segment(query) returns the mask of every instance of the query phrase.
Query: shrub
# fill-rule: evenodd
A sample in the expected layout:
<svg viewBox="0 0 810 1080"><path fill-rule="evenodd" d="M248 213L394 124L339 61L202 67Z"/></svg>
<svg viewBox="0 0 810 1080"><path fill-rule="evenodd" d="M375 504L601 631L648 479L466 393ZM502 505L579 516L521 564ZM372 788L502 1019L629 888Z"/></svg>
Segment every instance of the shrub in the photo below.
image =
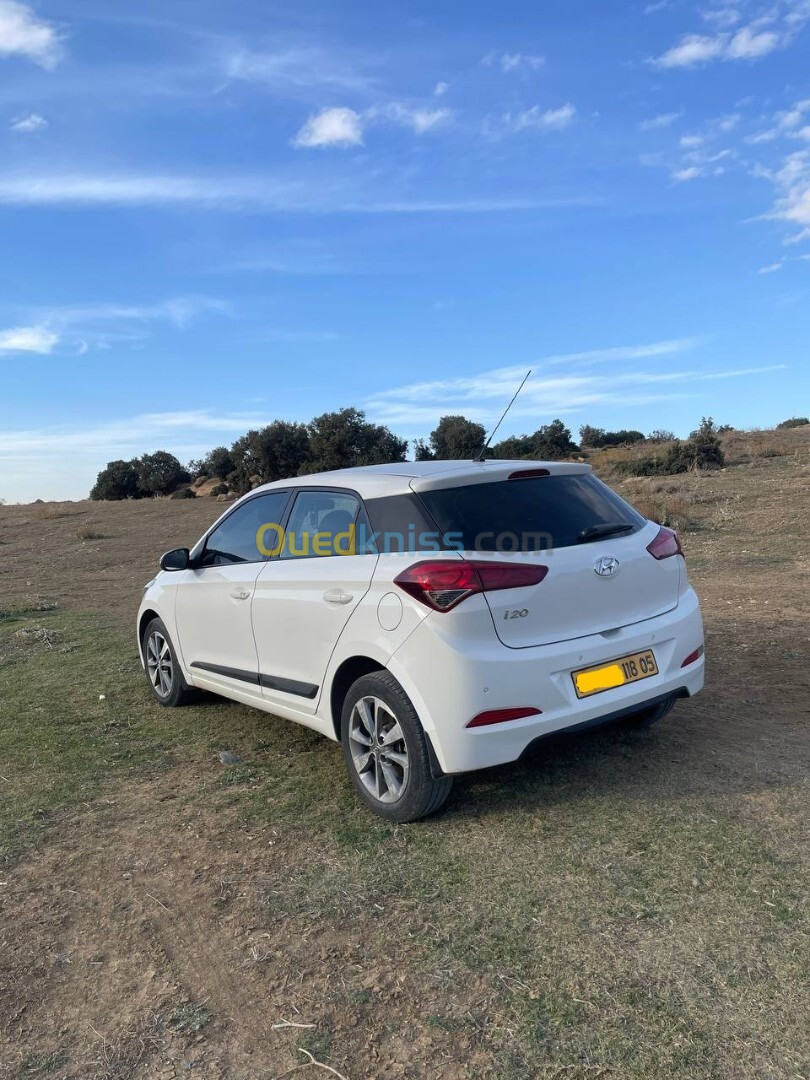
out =
<svg viewBox="0 0 810 1080"><path fill-rule="evenodd" d="M171 496L172 499L183 499L196 498L195 492L190 488L183 488L174 492Z"/></svg>
<svg viewBox="0 0 810 1080"><path fill-rule="evenodd" d="M541 427L531 435L515 436L502 441L493 448L493 456L501 458L515 457L530 458L537 460L552 460L565 458L577 452L579 448L571 439L571 432L558 418Z"/></svg>
<svg viewBox="0 0 810 1080"><path fill-rule="evenodd" d="M807 425L810 421L807 417L793 417L781 422L777 426L778 429L789 429Z"/></svg>
<svg viewBox="0 0 810 1080"><path fill-rule="evenodd" d="M229 489L228 485L224 483L221 483L216 485L210 490L209 495L212 496L216 496L223 495L228 493Z"/></svg>
<svg viewBox="0 0 810 1080"><path fill-rule="evenodd" d="M632 429L622 429L615 431L608 431L588 425L580 427L580 442L583 447L592 448L597 448L630 444L645 440L642 432Z"/></svg>
<svg viewBox="0 0 810 1080"><path fill-rule="evenodd" d="M662 525L678 529L687 529L693 520L691 512L691 499L682 495L669 495L665 493L652 493L640 492L629 500L638 512L650 520Z"/></svg>
<svg viewBox="0 0 810 1080"><path fill-rule="evenodd" d="M676 437L674 433L666 429L655 429L647 436L647 441L654 443L662 443L675 441Z"/></svg>

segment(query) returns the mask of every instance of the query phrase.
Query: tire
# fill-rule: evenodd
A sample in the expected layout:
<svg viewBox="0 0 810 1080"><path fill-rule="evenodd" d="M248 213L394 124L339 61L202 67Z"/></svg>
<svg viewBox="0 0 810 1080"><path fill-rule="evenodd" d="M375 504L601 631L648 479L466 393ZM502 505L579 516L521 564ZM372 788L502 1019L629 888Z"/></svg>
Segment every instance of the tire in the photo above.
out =
<svg viewBox="0 0 810 1080"><path fill-rule="evenodd" d="M387 671L378 671L362 677L352 685L344 701L341 718L341 739L346 766L355 789L367 806L384 819L400 823L416 821L436 812L446 801L452 786L452 777L436 778L432 775L428 742L413 705L395 678Z"/></svg>
<svg viewBox="0 0 810 1080"><path fill-rule="evenodd" d="M166 707L177 707L183 705L190 697L190 689L184 678L174 647L164 623L158 618L154 618L148 624L144 632L142 642L146 678L153 696L160 705Z"/></svg>
<svg viewBox="0 0 810 1080"><path fill-rule="evenodd" d="M675 699L671 699L643 708L619 720L620 725L629 729L642 730L650 727L666 716L673 708L675 704Z"/></svg>

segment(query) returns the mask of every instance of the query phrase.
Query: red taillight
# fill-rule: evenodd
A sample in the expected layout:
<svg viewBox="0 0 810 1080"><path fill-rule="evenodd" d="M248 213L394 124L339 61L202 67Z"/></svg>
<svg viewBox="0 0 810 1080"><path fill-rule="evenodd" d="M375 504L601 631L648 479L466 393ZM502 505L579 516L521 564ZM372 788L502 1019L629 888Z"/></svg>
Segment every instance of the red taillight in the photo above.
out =
<svg viewBox="0 0 810 1080"><path fill-rule="evenodd" d="M522 718L541 714L541 710L533 707L513 707L486 711L475 716L465 727L470 728L488 726Z"/></svg>
<svg viewBox="0 0 810 1080"><path fill-rule="evenodd" d="M704 652L704 646L702 645L692 652L682 661L681 668L688 666L700 659Z"/></svg>
<svg viewBox="0 0 810 1080"><path fill-rule="evenodd" d="M437 611L444 612L451 610L469 596L475 593L536 585L542 582L548 572L548 566L537 565L463 560L428 560L414 564L398 575L393 582L416 599Z"/></svg>
<svg viewBox="0 0 810 1080"><path fill-rule="evenodd" d="M655 558L660 560L677 555L683 556L683 551L677 533L671 529L661 526L657 535L647 547L648 552Z"/></svg>

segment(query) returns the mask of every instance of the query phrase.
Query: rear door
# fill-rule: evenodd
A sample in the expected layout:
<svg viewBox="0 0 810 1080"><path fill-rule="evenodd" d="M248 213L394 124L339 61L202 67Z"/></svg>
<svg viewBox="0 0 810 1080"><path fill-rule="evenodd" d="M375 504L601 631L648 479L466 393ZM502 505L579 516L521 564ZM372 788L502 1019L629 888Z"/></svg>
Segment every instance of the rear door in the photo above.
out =
<svg viewBox="0 0 810 1080"><path fill-rule="evenodd" d="M360 499L354 492L332 489L304 488L298 491L291 509L280 554L265 565L257 579L252 613L263 698L314 713L330 656L346 624L370 586L377 560L377 553L355 553L355 528L363 513Z"/></svg>
<svg viewBox="0 0 810 1080"><path fill-rule="evenodd" d="M674 608L678 601L682 559L655 560L646 549L659 530L590 473L541 475L526 476L454 488L435 488L419 494L443 531L460 535L466 558L536 562L548 567L548 573L540 585L486 593L496 632L506 646L521 648L567 640L624 626L654 617ZM601 537L602 531L615 526L615 534Z"/></svg>

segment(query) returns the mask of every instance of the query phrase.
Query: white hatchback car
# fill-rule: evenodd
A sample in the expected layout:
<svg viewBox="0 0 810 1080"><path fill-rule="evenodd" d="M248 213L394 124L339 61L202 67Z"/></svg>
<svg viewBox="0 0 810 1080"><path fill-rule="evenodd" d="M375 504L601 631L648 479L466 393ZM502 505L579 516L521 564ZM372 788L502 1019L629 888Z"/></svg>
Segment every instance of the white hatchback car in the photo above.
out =
<svg viewBox="0 0 810 1080"><path fill-rule="evenodd" d="M236 501L193 547L165 553L158 576L145 587L137 623L138 646L152 692L162 705L179 706L195 686L294 720L341 742L349 773L360 798L390 821L412 821L433 812L446 800L454 774L515 761L536 740L553 732L621 720L638 725L661 719L677 698L700 691L704 675L702 620L676 534L643 518L582 464L487 460L406 463L341 470L266 484Z"/></svg>

